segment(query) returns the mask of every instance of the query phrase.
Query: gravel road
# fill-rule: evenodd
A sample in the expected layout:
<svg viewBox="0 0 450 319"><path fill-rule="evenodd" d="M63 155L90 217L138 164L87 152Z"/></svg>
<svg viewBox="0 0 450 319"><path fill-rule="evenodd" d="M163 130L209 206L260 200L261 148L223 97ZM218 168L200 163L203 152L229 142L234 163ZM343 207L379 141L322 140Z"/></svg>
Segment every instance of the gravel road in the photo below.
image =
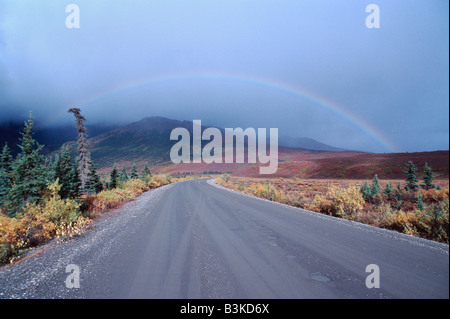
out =
<svg viewBox="0 0 450 319"><path fill-rule="evenodd" d="M192 180L169 185L145 193L136 200L96 221L93 229L80 237L61 243L52 242L33 251L29 257L14 265L5 267L0 272L0 298L125 298L206 299L325 298L449 298L449 249L447 245L416 238L251 197L225 189L206 180ZM366 288L366 267L372 263L379 267L380 288ZM66 288L66 279L70 274L66 270L67 265L77 265L80 270L80 288Z"/></svg>

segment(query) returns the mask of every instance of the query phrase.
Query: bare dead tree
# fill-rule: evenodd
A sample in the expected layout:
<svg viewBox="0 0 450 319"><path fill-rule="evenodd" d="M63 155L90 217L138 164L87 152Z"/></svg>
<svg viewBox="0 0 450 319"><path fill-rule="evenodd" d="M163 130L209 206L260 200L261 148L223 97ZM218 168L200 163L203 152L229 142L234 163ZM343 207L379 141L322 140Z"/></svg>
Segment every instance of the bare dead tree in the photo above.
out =
<svg viewBox="0 0 450 319"><path fill-rule="evenodd" d="M83 191L88 177L90 164L91 160L90 159L90 153L88 149L88 146L86 130L84 123L86 120L81 114L81 110L78 108L71 108L67 111L74 114L76 120L75 125L76 123L76 128L78 132L78 172L81 183L80 187Z"/></svg>

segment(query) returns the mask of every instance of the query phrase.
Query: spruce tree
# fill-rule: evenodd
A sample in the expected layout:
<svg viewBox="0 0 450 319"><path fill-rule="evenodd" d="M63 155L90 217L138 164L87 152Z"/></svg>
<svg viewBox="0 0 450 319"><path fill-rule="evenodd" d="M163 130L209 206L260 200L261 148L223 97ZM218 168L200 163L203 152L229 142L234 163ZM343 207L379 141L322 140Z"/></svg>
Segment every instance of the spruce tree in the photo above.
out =
<svg viewBox="0 0 450 319"><path fill-rule="evenodd" d="M361 187L361 192L363 197L366 202L370 200L372 197L372 191L370 186L369 185L368 181L366 180L365 184Z"/></svg>
<svg viewBox="0 0 450 319"><path fill-rule="evenodd" d="M9 172L11 171L11 167L13 160L10 149L7 143L5 143L5 144L0 155L0 169L1 169L5 170L5 172Z"/></svg>
<svg viewBox="0 0 450 319"><path fill-rule="evenodd" d="M119 175L119 179L121 182L125 182L129 179L126 171L125 164L122 169L122 170Z"/></svg>
<svg viewBox="0 0 450 319"><path fill-rule="evenodd" d="M0 155L0 205L3 206L5 200L8 194L11 187L11 168L13 160L11 154L10 150L6 142Z"/></svg>
<svg viewBox="0 0 450 319"><path fill-rule="evenodd" d="M402 185L400 181L397 185L397 188L395 190L396 199L399 200L403 199L402 198L403 192L404 187L403 189Z"/></svg>
<svg viewBox="0 0 450 319"><path fill-rule="evenodd" d="M0 168L0 206L3 206L4 204L5 199L6 199L9 192L11 186L7 174L3 168Z"/></svg>
<svg viewBox="0 0 450 319"><path fill-rule="evenodd" d="M391 182L388 182L386 185L384 190L383 193L390 199L392 195L393 191L392 185Z"/></svg>
<svg viewBox="0 0 450 319"><path fill-rule="evenodd" d="M59 194L62 199L70 198L73 192L72 188L73 178L73 167L69 153L68 149L64 145L61 150L61 153L57 160L55 167L55 173L54 180L59 179L60 190Z"/></svg>
<svg viewBox="0 0 450 319"><path fill-rule="evenodd" d="M94 195L98 193L103 190L103 185L101 181L99 173L97 172L96 165L92 162L91 161L88 177L86 181L84 189L87 194L92 194Z"/></svg>
<svg viewBox="0 0 450 319"><path fill-rule="evenodd" d="M76 121L76 128L78 132L78 172L81 183L81 189L84 190L85 184L87 180L90 169L90 153L88 149L88 145L86 131L87 131L83 123L87 120L81 115L81 110L78 108L72 108L67 111L74 114Z"/></svg>
<svg viewBox="0 0 450 319"><path fill-rule="evenodd" d="M151 176L151 172L150 169L149 169L147 164L145 164L145 166L142 172L142 179L146 179L146 178Z"/></svg>
<svg viewBox="0 0 450 319"><path fill-rule="evenodd" d="M418 190L418 181L419 181L416 175L416 168L412 161L409 161L405 166L403 172L403 173L407 174L405 189L408 190L415 192Z"/></svg>
<svg viewBox="0 0 450 319"><path fill-rule="evenodd" d="M416 206L419 211L423 211L425 206L424 205L424 201L423 201L424 199L422 194L420 192L417 197L415 202L416 204Z"/></svg>
<svg viewBox="0 0 450 319"><path fill-rule="evenodd" d="M55 181L55 175L56 161L55 163L52 159L52 157L46 157L44 160L43 168L45 173L44 179L45 178L47 184L52 183Z"/></svg>
<svg viewBox="0 0 450 319"><path fill-rule="evenodd" d="M138 173L137 172L137 168L136 163L133 163L133 164L130 175L130 179L138 179L139 177Z"/></svg>
<svg viewBox="0 0 450 319"><path fill-rule="evenodd" d="M380 192L381 187L379 183L379 180L377 175L375 175L372 181L371 190L371 196L373 197L379 194Z"/></svg>
<svg viewBox="0 0 450 319"><path fill-rule="evenodd" d="M110 181L108 185L109 190L110 189L113 189L117 187L119 176L118 171L116 166L115 164L110 174Z"/></svg>
<svg viewBox="0 0 450 319"><path fill-rule="evenodd" d="M36 142L33 138L33 128L34 122L30 113L30 118L25 124L24 130L21 134L22 136L20 145L18 145L21 151L11 166L11 175L12 187L9 192L8 197L8 205L7 209L12 217L28 202L35 202L39 200L46 187L46 173L43 166L44 160L43 156L40 153L43 147Z"/></svg>
<svg viewBox="0 0 450 319"><path fill-rule="evenodd" d="M68 196L71 199L77 199L80 197L81 193L81 181L79 177L78 171L78 167L76 163L73 163L71 168L70 175L70 184Z"/></svg>
<svg viewBox="0 0 450 319"><path fill-rule="evenodd" d="M424 171L423 184L421 184L421 187L426 190L436 188L436 186L437 185L433 184L433 178L434 178L432 170L430 166L429 167L427 163L425 163Z"/></svg>

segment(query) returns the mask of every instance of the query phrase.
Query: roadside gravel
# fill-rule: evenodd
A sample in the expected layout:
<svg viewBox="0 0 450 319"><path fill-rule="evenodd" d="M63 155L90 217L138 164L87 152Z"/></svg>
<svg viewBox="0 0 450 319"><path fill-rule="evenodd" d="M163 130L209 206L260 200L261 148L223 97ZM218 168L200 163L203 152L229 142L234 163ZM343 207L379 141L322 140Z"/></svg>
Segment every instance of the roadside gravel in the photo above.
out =
<svg viewBox="0 0 450 319"><path fill-rule="evenodd" d="M120 251L119 247L129 242L133 235L133 230L153 212L153 208L165 191L171 188L173 183L147 192L134 201L127 203L120 208L105 214L93 223L92 228L79 237L60 243L54 240L45 245L32 250L14 264L0 268L0 299L52 299L83 298L85 293L89 292L85 289L70 289L66 287L66 279L71 273L66 271L66 267L73 264L78 266L81 274L80 279L83 286L83 280L88 280L90 274L98 273L92 270L93 265L103 265L107 267L104 262L98 262L107 256Z"/></svg>

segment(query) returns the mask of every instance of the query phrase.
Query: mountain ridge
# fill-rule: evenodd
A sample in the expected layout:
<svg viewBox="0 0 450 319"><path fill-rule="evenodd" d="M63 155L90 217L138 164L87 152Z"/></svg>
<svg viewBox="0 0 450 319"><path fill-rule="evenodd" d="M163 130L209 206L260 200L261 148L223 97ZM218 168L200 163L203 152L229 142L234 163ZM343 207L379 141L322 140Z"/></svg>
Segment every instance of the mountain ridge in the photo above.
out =
<svg viewBox="0 0 450 319"><path fill-rule="evenodd" d="M170 160L170 150L177 141L170 141L169 137L172 130L177 127L186 128L190 133L192 139L192 121L170 119L158 116L152 116L124 125L117 125L87 126L89 147L92 159L102 173L108 174L113 166L125 166L129 170L135 161L140 169L146 164L155 172L175 174L214 172L219 173L231 173L244 176L259 176L258 170L259 164L215 163L211 164L199 163L174 164ZM405 153L391 153L381 154L344 150L330 146L309 138L298 138L282 137L279 144L279 167L277 172L273 177L326 178L372 178L374 174L378 174L380 178L403 178L402 167L407 161L412 160L417 164L418 170L422 170L425 163L429 163L440 178L448 178L448 151ZM48 128L44 135L42 129L35 136L38 142L44 145L48 155L57 153L64 142L69 148L72 158L76 158L76 131L74 127L68 127L58 128L53 131ZM11 137L11 130L5 132L5 126L0 126L0 147L5 137ZM18 129L18 125L9 124L9 128ZM42 136L51 136L48 140L41 141ZM202 123L202 129L213 127ZM71 137L72 141L66 141L67 137ZM16 135L23 129L20 127ZM52 133L60 135L52 137ZM225 129L218 128L223 133ZM204 140L202 145L208 144Z"/></svg>

